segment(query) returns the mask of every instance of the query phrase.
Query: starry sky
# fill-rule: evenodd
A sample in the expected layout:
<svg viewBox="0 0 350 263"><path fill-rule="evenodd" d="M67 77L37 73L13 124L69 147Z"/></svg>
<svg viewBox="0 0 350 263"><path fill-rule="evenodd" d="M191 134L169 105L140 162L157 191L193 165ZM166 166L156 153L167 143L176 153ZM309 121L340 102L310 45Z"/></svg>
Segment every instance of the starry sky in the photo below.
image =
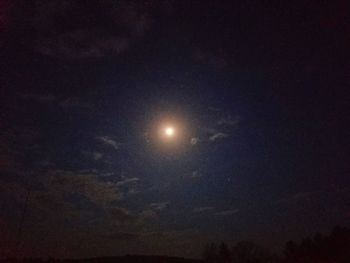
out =
<svg viewBox="0 0 350 263"><path fill-rule="evenodd" d="M317 231L326 232L336 225L348 225L350 217L349 134L349 84L350 4L346 1L132 1L2 0L0 7L0 255L71 257L111 256L129 254L153 254L192 257L200 257L204 245L211 241L224 241L231 244L241 240L254 240L274 250L280 249L286 240L302 238ZM165 121L176 125L177 138L171 143L160 139L157 130Z"/></svg>

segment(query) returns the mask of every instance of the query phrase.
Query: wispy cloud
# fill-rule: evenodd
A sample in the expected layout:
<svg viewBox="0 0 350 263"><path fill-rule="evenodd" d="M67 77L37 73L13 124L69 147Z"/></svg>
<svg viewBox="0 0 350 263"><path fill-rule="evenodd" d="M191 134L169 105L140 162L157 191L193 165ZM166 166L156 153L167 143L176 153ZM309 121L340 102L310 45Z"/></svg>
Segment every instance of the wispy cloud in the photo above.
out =
<svg viewBox="0 0 350 263"><path fill-rule="evenodd" d="M107 210L112 223L117 224L122 224L126 222L129 222L134 219L134 218L128 210L124 208L117 207L113 207Z"/></svg>
<svg viewBox="0 0 350 263"><path fill-rule="evenodd" d="M199 138L197 137L193 137L192 139L191 137L190 143L191 145L195 145L199 142Z"/></svg>
<svg viewBox="0 0 350 263"><path fill-rule="evenodd" d="M93 159L96 161L100 160L101 158L102 160L103 154L99 152L98 152L93 152Z"/></svg>
<svg viewBox="0 0 350 263"><path fill-rule="evenodd" d="M213 142L218 140L221 139L225 138L229 136L229 134L221 132L218 132L214 134L209 137L209 140Z"/></svg>
<svg viewBox="0 0 350 263"><path fill-rule="evenodd" d="M149 207L142 211L141 211L139 215L143 218L146 219L153 219L157 218L159 213L163 210L169 207L170 203L171 202L167 201L165 202L158 202L149 204L148 206Z"/></svg>
<svg viewBox="0 0 350 263"><path fill-rule="evenodd" d="M87 30L84 25L75 25L75 20L70 17L81 16L94 17L91 19L100 19L99 12L92 12L83 7L80 2L70 1L52 0L54 1L45 1L39 4L35 5L35 19L31 23L37 32L36 51L48 56L54 57L58 59L77 60L81 59L102 58L108 55L117 55L126 51L135 43L141 40L144 35L151 29L153 19L150 5L137 1L118 1L118 3L113 3L116 1L103 1L103 3L98 3L99 10L104 10L104 15L108 21L108 25L103 27L96 26L92 29ZM60 21L57 17L63 18L69 26L62 28Z"/></svg>
<svg viewBox="0 0 350 263"><path fill-rule="evenodd" d="M217 125L222 126L234 126L238 125L239 121L239 118L237 117L234 118L229 116L230 117L224 117L220 119L217 121Z"/></svg>
<svg viewBox="0 0 350 263"><path fill-rule="evenodd" d="M193 209L193 212L196 213L200 213L204 212L211 211L215 208L214 207L208 206L206 207L198 207Z"/></svg>
<svg viewBox="0 0 350 263"><path fill-rule="evenodd" d="M85 102L78 98L74 97L68 97L63 99L58 102L61 107L64 108L75 108L77 107L82 108L89 109L93 108L92 105L86 102Z"/></svg>
<svg viewBox="0 0 350 263"><path fill-rule="evenodd" d="M35 94L29 93L31 94L25 93L27 94L21 94L19 95L22 99L34 101L40 103L52 103L57 101L57 98L52 94L40 94L42 93Z"/></svg>
<svg viewBox="0 0 350 263"><path fill-rule="evenodd" d="M63 33L50 38L43 38L41 43L38 43L37 47L40 52L45 55L54 57L70 59L99 58L104 56L108 53L118 54L123 52L129 48L130 42L129 38L121 36L110 36L102 38L98 38L98 32L88 31L82 29ZM81 48L81 45L85 40L87 45L85 48Z"/></svg>
<svg viewBox="0 0 350 263"><path fill-rule="evenodd" d="M150 204L150 208L154 209L155 210L162 210L166 208L170 205L170 202L168 201L164 202L162 202L152 203Z"/></svg>
<svg viewBox="0 0 350 263"><path fill-rule="evenodd" d="M239 211L238 209L234 209L232 210L226 210L215 213L215 215L220 216L227 216L235 214Z"/></svg>
<svg viewBox="0 0 350 263"><path fill-rule="evenodd" d="M114 232L114 233L106 235L107 238L113 240L132 240L136 239L140 237L140 234L138 233L121 232L120 232Z"/></svg>
<svg viewBox="0 0 350 263"><path fill-rule="evenodd" d="M117 182L116 185L119 186L127 185L135 183L139 181L140 179L136 177L132 177L134 178L125 178L120 181Z"/></svg>
<svg viewBox="0 0 350 263"><path fill-rule="evenodd" d="M204 51L203 49L197 48L194 50L193 57L193 58L201 63L209 65L216 69L222 69L228 66L228 62L225 58L224 54L216 54L212 52Z"/></svg>
<svg viewBox="0 0 350 263"><path fill-rule="evenodd" d="M200 171L196 170L192 172L191 177L192 178L199 178L203 176L203 175Z"/></svg>
<svg viewBox="0 0 350 263"><path fill-rule="evenodd" d="M224 113L222 110L218 109L213 110L210 108L210 112L208 112L206 120L207 124L201 127L199 131L201 138L201 142L215 142L230 137L234 132L237 128L240 120L239 116L232 117L232 115L228 113Z"/></svg>
<svg viewBox="0 0 350 263"><path fill-rule="evenodd" d="M287 197L283 198L277 200L272 202L274 204L285 204L292 203L300 201L305 201L305 200L317 195L322 194L320 193L325 193L325 191L310 191L306 192L302 192L296 193Z"/></svg>
<svg viewBox="0 0 350 263"><path fill-rule="evenodd" d="M144 218L149 219L156 218L157 216L156 210L155 212L153 209L145 209L147 210L143 210L140 214L141 217Z"/></svg>
<svg viewBox="0 0 350 263"><path fill-rule="evenodd" d="M77 193L83 196L96 205L104 207L117 200L120 200L122 196L118 189L116 184L110 181L101 180L96 174L82 174L76 173L72 171L60 170L57 170L50 172L49 176L43 179L46 187L51 191L56 193L62 195L68 196L73 193Z"/></svg>
<svg viewBox="0 0 350 263"><path fill-rule="evenodd" d="M108 136L98 136L97 139L107 145L111 146L116 150L118 150L120 146L120 143L112 139Z"/></svg>
<svg viewBox="0 0 350 263"><path fill-rule="evenodd" d="M90 109L94 107L90 104L77 97L66 97L56 96L52 94L48 93L23 93L25 94L20 94L20 97L25 100L35 102L39 104L46 105L53 105L66 109L77 108L81 108Z"/></svg>

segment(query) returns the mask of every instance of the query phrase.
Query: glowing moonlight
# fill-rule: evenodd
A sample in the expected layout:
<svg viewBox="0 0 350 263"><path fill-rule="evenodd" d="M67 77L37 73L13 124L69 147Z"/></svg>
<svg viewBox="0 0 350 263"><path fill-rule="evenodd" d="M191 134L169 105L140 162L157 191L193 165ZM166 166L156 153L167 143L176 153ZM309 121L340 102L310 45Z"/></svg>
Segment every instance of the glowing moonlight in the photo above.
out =
<svg viewBox="0 0 350 263"><path fill-rule="evenodd" d="M166 136L169 137L173 137L175 132L174 128L172 127L166 127L164 131Z"/></svg>

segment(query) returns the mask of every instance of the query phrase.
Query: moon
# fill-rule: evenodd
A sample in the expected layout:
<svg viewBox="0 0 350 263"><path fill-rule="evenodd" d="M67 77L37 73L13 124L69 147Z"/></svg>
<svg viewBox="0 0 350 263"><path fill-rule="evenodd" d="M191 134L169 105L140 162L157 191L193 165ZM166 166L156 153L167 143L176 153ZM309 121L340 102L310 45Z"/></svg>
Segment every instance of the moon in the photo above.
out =
<svg viewBox="0 0 350 263"><path fill-rule="evenodd" d="M170 127L166 127L164 131L166 136L169 137L173 137L175 133L175 129L173 127L169 126Z"/></svg>

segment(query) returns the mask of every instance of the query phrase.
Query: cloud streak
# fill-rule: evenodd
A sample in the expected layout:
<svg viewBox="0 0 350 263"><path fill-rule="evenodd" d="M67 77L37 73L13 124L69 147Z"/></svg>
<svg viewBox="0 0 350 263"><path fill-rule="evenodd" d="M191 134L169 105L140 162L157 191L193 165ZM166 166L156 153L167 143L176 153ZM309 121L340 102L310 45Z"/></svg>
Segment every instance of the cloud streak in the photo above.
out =
<svg viewBox="0 0 350 263"><path fill-rule="evenodd" d="M117 186L121 186L133 184L138 182L140 179L136 177L132 177L134 178L125 178L122 180L117 182L116 184Z"/></svg>
<svg viewBox="0 0 350 263"><path fill-rule="evenodd" d="M153 210L162 210L168 207L169 207L170 203L169 201L165 201L167 202L163 202L151 203L150 206Z"/></svg>
<svg viewBox="0 0 350 263"><path fill-rule="evenodd" d="M201 213L211 211L215 208L214 207L208 206L206 207L198 207L193 209L193 212L196 213Z"/></svg>
<svg viewBox="0 0 350 263"><path fill-rule="evenodd" d="M120 143L112 139L108 136L98 136L97 139L105 144L110 146L112 147L116 150L118 150L120 145Z"/></svg>
<svg viewBox="0 0 350 263"><path fill-rule="evenodd" d="M192 172L191 177L192 178L199 178L203 176L203 175L200 171L196 170Z"/></svg>
<svg viewBox="0 0 350 263"><path fill-rule="evenodd" d="M238 213L239 211L238 209L234 209L232 210L226 210L215 213L215 215L220 216L228 216Z"/></svg>
<svg viewBox="0 0 350 263"><path fill-rule="evenodd" d="M44 183L47 188L52 192L59 194L70 195L68 194L75 193L80 194L96 205L104 207L108 205L113 201L120 200L122 196L118 189L117 185L113 182L100 180L96 174L78 174L71 171L60 170L52 171L48 177L44 179Z"/></svg>
<svg viewBox="0 0 350 263"><path fill-rule="evenodd" d="M209 137L209 140L213 142L215 141L229 137L229 134L221 132L218 132L214 134Z"/></svg>

